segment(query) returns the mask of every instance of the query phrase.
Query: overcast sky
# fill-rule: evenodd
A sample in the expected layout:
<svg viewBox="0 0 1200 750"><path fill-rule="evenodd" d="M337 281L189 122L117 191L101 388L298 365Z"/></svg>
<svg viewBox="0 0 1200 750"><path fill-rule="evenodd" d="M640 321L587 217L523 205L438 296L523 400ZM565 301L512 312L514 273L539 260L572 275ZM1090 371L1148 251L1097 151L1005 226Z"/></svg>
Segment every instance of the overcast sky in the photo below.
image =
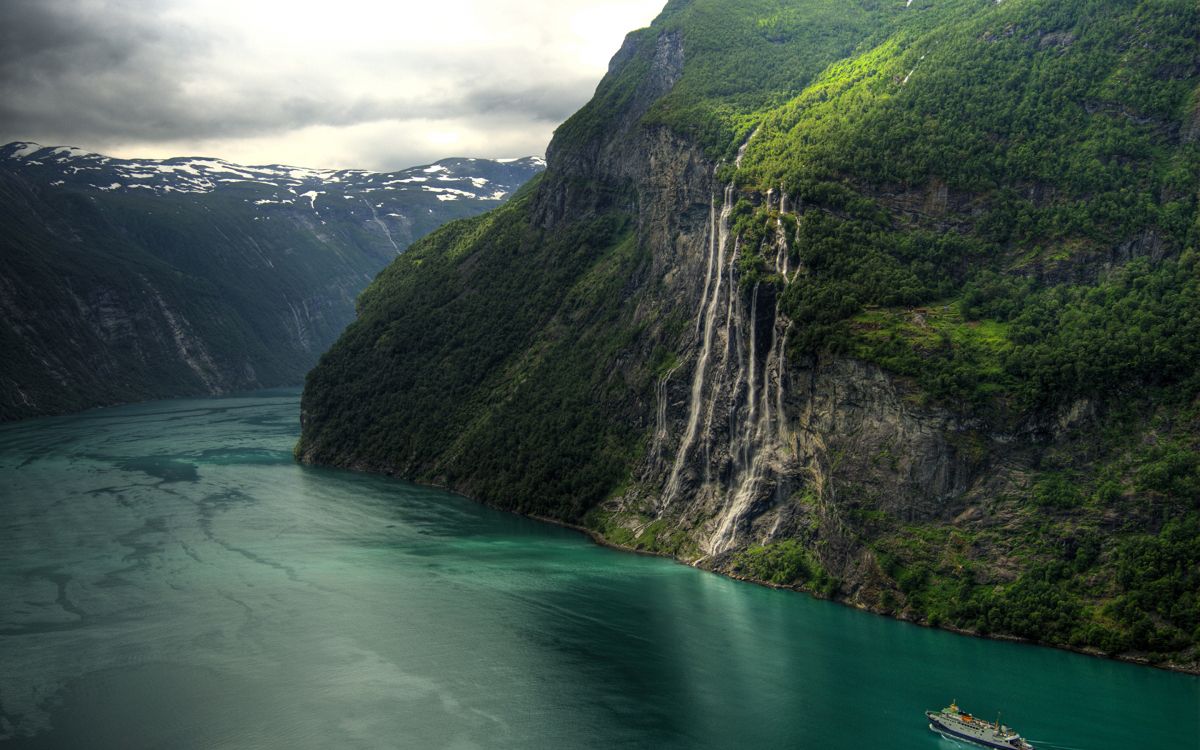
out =
<svg viewBox="0 0 1200 750"><path fill-rule="evenodd" d="M0 144L23 139L49 145L72 145L120 157L214 156L246 164L284 163L302 166L391 170L450 156L509 157L542 154L554 128L589 98L626 32L649 24L666 0L265 0L0 0Z"/></svg>

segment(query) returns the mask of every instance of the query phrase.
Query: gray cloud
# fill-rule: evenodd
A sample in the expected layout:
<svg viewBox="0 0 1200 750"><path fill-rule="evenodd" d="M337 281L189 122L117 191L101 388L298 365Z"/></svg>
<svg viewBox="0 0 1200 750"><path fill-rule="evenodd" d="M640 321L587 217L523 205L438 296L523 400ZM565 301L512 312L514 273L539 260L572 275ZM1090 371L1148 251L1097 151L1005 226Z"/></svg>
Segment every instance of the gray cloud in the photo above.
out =
<svg viewBox="0 0 1200 750"><path fill-rule="evenodd" d="M521 137L545 136L589 97L603 67L572 63L569 51L535 57L521 53L523 44L543 43L556 29L518 27L495 40L423 40L419 27L358 49L356 39L305 37L279 17L280 25L245 31L208 6L185 0L106 0L3 0L0 4L0 142L23 139L95 148L165 147L195 142L197 149L225 144L242 153L253 153L252 142L343 129L365 131L370 124L393 123L388 132L408 144L382 148L383 129L373 128L357 149L344 143L321 164L353 157L351 152L390 153L399 158L435 157L437 132L453 130L461 135L444 146L472 146L490 132L498 149L521 145ZM642 17L625 23L631 28L649 20L658 1L630 0L621 7ZM579 8L601 5L593 0L573 0ZM320 147L314 144L305 147L320 160ZM470 154L483 156L518 155L503 152ZM264 152L260 161L283 161ZM290 5L277 5L286 14Z"/></svg>
<svg viewBox="0 0 1200 750"><path fill-rule="evenodd" d="M186 119L178 79L178 55L171 55L174 49L204 49L204 39L183 29L158 28L146 22L146 15L122 1L104 8L69 0L9 0L0 6L0 123L6 132L45 132L68 138L95 137L105 139L121 134L176 133Z"/></svg>

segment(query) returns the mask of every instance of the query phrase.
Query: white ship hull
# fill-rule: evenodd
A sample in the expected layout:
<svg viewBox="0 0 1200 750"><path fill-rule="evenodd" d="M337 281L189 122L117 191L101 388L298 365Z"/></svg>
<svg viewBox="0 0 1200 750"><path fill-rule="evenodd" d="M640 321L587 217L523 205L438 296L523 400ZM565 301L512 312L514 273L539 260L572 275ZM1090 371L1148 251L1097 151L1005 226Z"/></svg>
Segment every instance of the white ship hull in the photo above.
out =
<svg viewBox="0 0 1200 750"><path fill-rule="evenodd" d="M1034 750L1031 746L1018 736L1012 735L1006 736L1001 734L991 726L979 727L969 725L959 721L948 720L934 712L925 712L930 721L930 729L945 736L996 750Z"/></svg>

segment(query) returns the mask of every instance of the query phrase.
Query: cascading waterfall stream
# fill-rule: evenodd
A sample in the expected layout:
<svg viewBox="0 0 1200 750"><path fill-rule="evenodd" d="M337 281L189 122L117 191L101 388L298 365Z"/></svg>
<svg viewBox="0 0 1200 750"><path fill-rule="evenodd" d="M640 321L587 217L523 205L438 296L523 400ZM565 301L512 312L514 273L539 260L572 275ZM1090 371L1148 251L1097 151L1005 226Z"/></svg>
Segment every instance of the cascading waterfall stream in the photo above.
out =
<svg viewBox="0 0 1200 750"><path fill-rule="evenodd" d="M656 426L653 446L651 452L656 458L660 456L664 444L668 436L668 426L667 413L668 403L667 398L669 381L676 371L681 367L682 363L678 363L672 367L660 378L655 387L656 405Z"/></svg>
<svg viewBox="0 0 1200 750"><path fill-rule="evenodd" d="M730 366L732 362L738 366L737 384L743 379L741 339L734 334L741 316L735 316L735 305L741 303L736 288L733 270L739 261L741 250L741 242L739 237L733 237L733 248L725 271L727 275L726 284L727 293L726 313L724 331L725 345L722 349L720 364L710 381L703 430L704 435L712 435L715 422L719 394L726 392ZM713 456L712 451L714 444L710 438L703 441L704 451L704 483L706 487L712 480ZM735 393L739 386L734 385Z"/></svg>
<svg viewBox="0 0 1200 750"><path fill-rule="evenodd" d="M705 300L700 314L704 319L702 343L694 374L689 403L689 414L684 436L680 444L665 490L662 501L664 505L669 505L678 493L680 475L697 435L704 392L705 380L713 343L716 313L719 303L723 277L721 271L725 262L725 248L728 243L730 219L734 187L731 183L725 190L724 202L720 215L716 233L710 228L710 237L716 234L716 243L710 243L710 259L705 288L712 287L712 296ZM715 272L715 282L710 282Z"/></svg>
<svg viewBox="0 0 1200 750"><path fill-rule="evenodd" d="M748 342L749 355L748 364L748 378L745 419L741 430L740 467L745 467L751 464L753 455L757 408L757 401L754 396L756 392L757 368L757 310L759 286L757 282L753 287Z"/></svg>
<svg viewBox="0 0 1200 750"><path fill-rule="evenodd" d="M697 317L694 334L699 335L701 326L705 318L705 306L709 298L709 292L713 277L716 252L716 236L717 238L715 199L710 204L709 231L709 243L708 262L703 293L701 297L702 305L701 311ZM721 274L720 268L716 266L716 273Z"/></svg>
<svg viewBox="0 0 1200 750"><path fill-rule="evenodd" d="M761 347L760 304L769 287L755 282L746 301L739 295L735 270L742 250L740 238L732 238L730 225L735 191L732 185L726 187L721 212L710 206L707 263L700 308L695 325L698 345L688 403L687 421L660 499L661 507L670 507L681 498L683 479L690 464L704 479L692 492L684 515L693 516L696 511L709 517L712 531L702 545L706 557L727 551L735 546L756 503L786 489L779 478L785 475L791 437L785 414L786 340L791 324L780 312L780 293L773 294L769 345ZM790 252L782 218L776 221L774 270L785 286L790 283ZM669 373L659 383L654 455L660 456L670 436L665 386ZM779 209L787 209L787 197L781 191ZM724 344L715 352L721 336ZM724 305L725 316L717 314Z"/></svg>

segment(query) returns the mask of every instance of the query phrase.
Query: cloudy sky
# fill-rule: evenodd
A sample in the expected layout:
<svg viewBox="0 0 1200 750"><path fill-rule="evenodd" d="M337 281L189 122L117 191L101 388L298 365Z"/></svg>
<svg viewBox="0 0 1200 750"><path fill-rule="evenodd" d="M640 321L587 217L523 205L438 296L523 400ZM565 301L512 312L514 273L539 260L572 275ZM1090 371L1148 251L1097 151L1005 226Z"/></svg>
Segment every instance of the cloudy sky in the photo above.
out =
<svg viewBox="0 0 1200 750"><path fill-rule="evenodd" d="M214 156L246 164L284 163L304 166L390 170L450 156L511 157L542 154L554 127L589 98L626 31L649 24L666 0L149 0L0 0L0 144L24 139L48 145L72 145L121 157Z"/></svg>

